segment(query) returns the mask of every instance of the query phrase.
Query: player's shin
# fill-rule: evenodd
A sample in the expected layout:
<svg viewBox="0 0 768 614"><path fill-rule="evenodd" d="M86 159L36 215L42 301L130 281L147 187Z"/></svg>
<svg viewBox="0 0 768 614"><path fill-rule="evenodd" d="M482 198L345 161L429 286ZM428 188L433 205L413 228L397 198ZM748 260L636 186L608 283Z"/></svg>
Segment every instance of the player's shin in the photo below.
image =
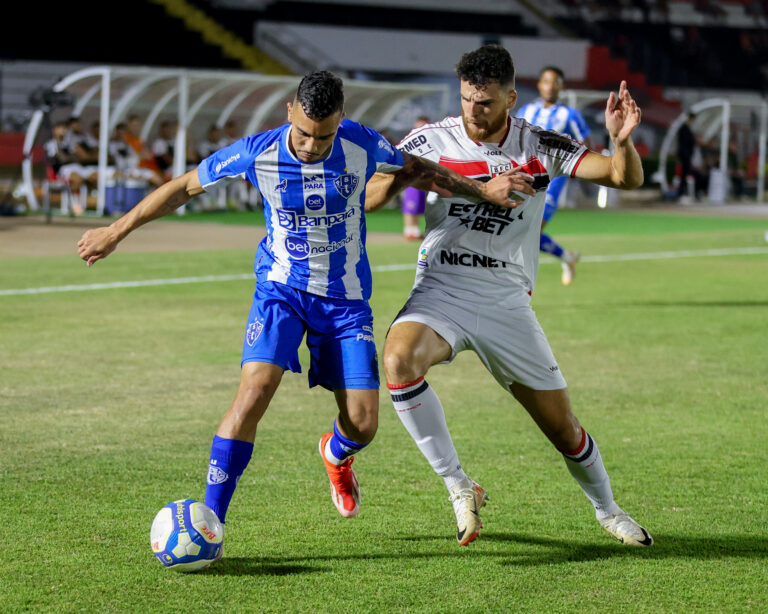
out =
<svg viewBox="0 0 768 614"><path fill-rule="evenodd" d="M582 440L579 446L572 451L562 452L568 470L581 487L584 493L595 508L597 518L602 519L616 512L618 507L614 501L609 478L596 443L589 434L582 429Z"/></svg>
<svg viewBox="0 0 768 614"><path fill-rule="evenodd" d="M250 461L254 445L250 442L214 436L211 451L209 468L207 478L205 504L215 512L223 524L224 523L227 510L240 477Z"/></svg>
<svg viewBox="0 0 768 614"><path fill-rule="evenodd" d="M437 395L422 377L416 381L404 384L387 384L397 415L435 472L443 478L445 485L449 489L467 478L461 466L447 426L443 408Z"/></svg>

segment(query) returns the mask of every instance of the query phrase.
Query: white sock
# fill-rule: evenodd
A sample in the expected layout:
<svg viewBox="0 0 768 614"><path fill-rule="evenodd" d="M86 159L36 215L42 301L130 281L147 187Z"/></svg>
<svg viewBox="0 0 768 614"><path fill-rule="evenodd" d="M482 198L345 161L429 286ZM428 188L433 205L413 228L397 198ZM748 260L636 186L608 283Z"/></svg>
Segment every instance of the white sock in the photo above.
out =
<svg viewBox="0 0 768 614"><path fill-rule="evenodd" d="M387 384L398 416L405 427L435 472L443 478L445 485L449 489L463 480L468 479L461 466L447 426L443 409L439 399L434 391L422 377L415 382L399 385Z"/></svg>
<svg viewBox="0 0 768 614"><path fill-rule="evenodd" d="M609 478L605 468L597 445L589 434L582 429L582 441L578 448L572 451L563 453L566 465L571 474L581 487L584 493L595 508L597 518L601 519L617 512L619 508L614 501Z"/></svg>

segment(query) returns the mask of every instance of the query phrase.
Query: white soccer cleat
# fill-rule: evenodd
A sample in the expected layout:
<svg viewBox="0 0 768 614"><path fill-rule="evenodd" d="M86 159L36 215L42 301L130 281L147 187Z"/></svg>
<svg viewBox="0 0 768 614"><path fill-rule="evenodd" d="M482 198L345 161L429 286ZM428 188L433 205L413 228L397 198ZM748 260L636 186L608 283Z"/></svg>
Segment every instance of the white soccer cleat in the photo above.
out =
<svg viewBox="0 0 768 614"><path fill-rule="evenodd" d="M568 286L572 283L575 273L575 264L580 260L580 255L578 252L574 252L570 250L566 250L561 263L562 269L561 281L563 285Z"/></svg>
<svg viewBox="0 0 768 614"><path fill-rule="evenodd" d="M627 514L619 509L617 512L599 521L602 527L611 535L620 542L626 545L637 546L651 546L654 542L650 534L640 525Z"/></svg>
<svg viewBox="0 0 768 614"><path fill-rule="evenodd" d="M485 505L489 498L483 488L473 481L466 480L450 489L450 499L455 513L458 530L457 539L460 545L466 546L479 536L479 530L483 528L479 513L479 509Z"/></svg>

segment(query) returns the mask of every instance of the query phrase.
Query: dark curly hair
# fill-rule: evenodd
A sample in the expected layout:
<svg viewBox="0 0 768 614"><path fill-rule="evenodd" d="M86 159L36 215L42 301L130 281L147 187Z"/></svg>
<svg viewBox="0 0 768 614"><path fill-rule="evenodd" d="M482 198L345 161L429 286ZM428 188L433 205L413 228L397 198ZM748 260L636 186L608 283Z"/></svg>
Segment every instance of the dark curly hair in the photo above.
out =
<svg viewBox="0 0 768 614"><path fill-rule="evenodd" d="M329 71L316 71L305 76L301 81L298 87L295 98L301 105L306 115L312 120L319 121L343 110L344 104L343 83L341 79Z"/></svg>
<svg viewBox="0 0 768 614"><path fill-rule="evenodd" d="M508 51L500 45L494 44L489 44L464 54L456 66L456 73L459 79L475 86L485 87L490 83L498 82L502 86L514 85L515 70L512 59Z"/></svg>

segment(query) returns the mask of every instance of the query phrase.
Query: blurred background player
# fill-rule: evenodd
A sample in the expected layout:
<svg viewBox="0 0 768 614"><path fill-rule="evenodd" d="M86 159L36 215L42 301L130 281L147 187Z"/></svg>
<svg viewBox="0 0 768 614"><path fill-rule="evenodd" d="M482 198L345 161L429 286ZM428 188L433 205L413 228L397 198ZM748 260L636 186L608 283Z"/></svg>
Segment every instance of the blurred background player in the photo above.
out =
<svg viewBox="0 0 768 614"><path fill-rule="evenodd" d="M425 237L421 229L421 218L424 214L426 205L427 193L414 187L410 186L404 190L402 195L403 235L406 240L420 240ZM429 123L428 117L424 116L419 116L413 124L414 129L419 128Z"/></svg>
<svg viewBox="0 0 768 614"><path fill-rule="evenodd" d="M592 147L589 138L590 131L581 113L576 109L568 106L559 101L559 96L564 84L564 73L559 67L547 66L541 69L537 85L541 98L524 106L518 111L517 116L536 126L566 134L587 147ZM551 181L546 194L546 203L543 217L540 244L540 250L553 255L562 261L562 283L567 286L572 283L575 266L579 259L579 253L565 249L544 232L544 228L557 210L559 198L567 181L567 177L557 177Z"/></svg>

